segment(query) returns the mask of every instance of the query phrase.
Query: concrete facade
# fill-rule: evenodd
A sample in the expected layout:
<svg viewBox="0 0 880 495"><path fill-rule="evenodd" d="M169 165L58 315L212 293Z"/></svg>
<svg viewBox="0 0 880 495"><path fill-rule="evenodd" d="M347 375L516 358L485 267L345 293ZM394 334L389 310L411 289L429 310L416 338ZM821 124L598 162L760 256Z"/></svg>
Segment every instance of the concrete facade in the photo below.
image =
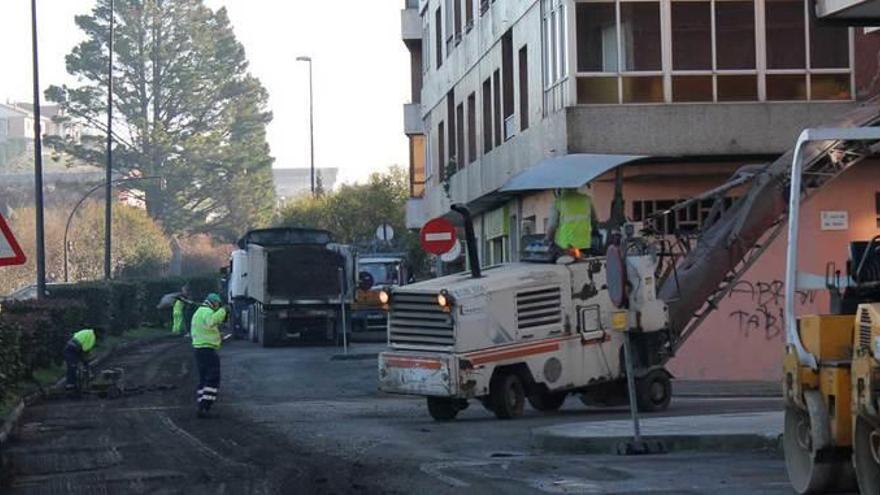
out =
<svg viewBox="0 0 880 495"><path fill-rule="evenodd" d="M677 46L699 46L675 41L673 1L638 2L657 6L657 46L632 42L637 36L621 20L632 3L571 0L421 0L410 14L418 14L423 32L417 44L403 36L411 51L419 51L421 93L411 101L420 103L425 154L413 158L411 170L423 169L424 187L417 190L407 207L407 227L420 228L427 220L447 213L451 203L467 203L476 211L475 226L483 265L518 260L519 235L544 232L554 195L549 191L517 197L502 205L488 201L511 177L546 158L573 153L639 154L655 157L654 163L639 164L625 172L626 215L637 218L642 210L685 199L723 183L739 166L772 161L792 147L802 128L825 124L880 92L880 36L856 28L834 32L814 30L806 2L788 0L787 21L803 21L808 45L804 50L805 68L780 70L774 64L791 63L789 53L798 49L779 41L785 32L771 28L778 12L764 0L753 0L754 32L753 68L746 70L723 70L720 49L711 51L712 68L704 71L680 71L673 58L701 54L673 49ZM681 378L745 379L778 379L782 337L773 330L775 309L756 304L737 293L711 317L672 365ZM831 209L847 210L854 226L846 232L820 236L834 241L802 260L813 273L822 273L825 262L833 260L841 267L848 240L870 237L867 224L878 219L873 191L856 191L859 180L837 181L812 204L845 196L850 199ZM595 49L596 40L586 34L596 5L609 7L616 17L616 44L601 40L605 67L590 70L583 55ZM747 277L755 295L760 287L772 291L785 260L779 240ZM707 101L693 102L673 84L695 74L711 82ZM600 219L608 217L612 188L607 176L594 184L594 199ZM730 102L721 87L736 78L752 82L755 94ZM594 103L589 84L608 80L617 103ZM658 69L639 72L639 51L657 53ZM811 46L837 46L837 62L827 64ZM712 367L712 359L725 349L732 349L724 367ZM812 297L803 311L822 311L821 296ZM756 325L772 337L758 343ZM684 32L700 31L700 22L692 22ZM724 34L704 25L714 40ZM756 324L757 310L771 315ZM874 174L857 170L849 175ZM745 324L733 317L746 315ZM709 0L702 3L709 16Z"/></svg>

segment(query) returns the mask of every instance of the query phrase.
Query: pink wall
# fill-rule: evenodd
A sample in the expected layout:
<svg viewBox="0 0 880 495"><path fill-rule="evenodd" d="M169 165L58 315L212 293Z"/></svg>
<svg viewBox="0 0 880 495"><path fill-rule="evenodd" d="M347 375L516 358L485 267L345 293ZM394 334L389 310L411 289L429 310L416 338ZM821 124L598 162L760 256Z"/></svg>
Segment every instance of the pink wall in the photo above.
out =
<svg viewBox="0 0 880 495"><path fill-rule="evenodd" d="M670 369L678 378L725 380L778 380L781 375L781 357L784 344L784 331L782 313L786 237L784 233L743 278L724 302L701 326L671 363ZM833 260L841 271L845 270L849 241L869 239L878 233L874 194L880 191L880 162L863 162L804 205L801 218L800 271L824 276L826 263ZM632 213L631 201L638 199L667 199L686 198L707 190L723 181L722 176L708 177L688 177L682 175L706 164L678 164L650 177L634 177L625 184L628 214ZM799 291L798 311L802 314L827 312L828 294L820 289ZM820 214L822 210L848 211L849 217L849 231L820 231ZM594 185L594 198L600 218L606 218L613 189L609 182ZM667 171L680 173L676 177L664 176ZM736 169L736 165L727 165L728 170Z"/></svg>

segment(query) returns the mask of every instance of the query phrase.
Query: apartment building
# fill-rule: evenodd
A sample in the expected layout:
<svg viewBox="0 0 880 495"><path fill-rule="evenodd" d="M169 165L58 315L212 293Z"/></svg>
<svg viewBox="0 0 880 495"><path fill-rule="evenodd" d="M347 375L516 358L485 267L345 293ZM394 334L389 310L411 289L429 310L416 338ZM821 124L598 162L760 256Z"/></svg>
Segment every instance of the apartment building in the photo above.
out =
<svg viewBox="0 0 880 495"><path fill-rule="evenodd" d="M412 55L412 99L404 108L405 128L410 140L411 197L407 209L407 226L419 229L427 220L448 213L450 203L466 203L474 213L482 265L518 260L521 235L545 232L553 198L552 190L513 194L501 190L518 173L568 155L576 166L590 167L588 154L642 155L650 158L624 169L627 216L635 221L721 183L741 166L772 161L790 149L802 128L829 123L880 91L880 34L871 29L839 27L816 19L813 0L407 0L402 13L402 36ZM783 339L781 286L785 239L780 239L757 263L727 300L706 322L672 365L677 375L688 378L777 379ZM828 307L821 276L829 262L845 267L849 242L873 237L880 227L880 188L864 184L880 184L880 167L867 163L850 172L804 207L805 228L816 232L801 250L803 280L820 281L800 287L802 312L822 312ZM698 228L709 206L698 204L667 220L666 229ZM852 17L875 2L819 0L819 12ZM594 186L594 200L600 219L608 216L613 187L611 176L602 176ZM840 224L825 220L842 217Z"/></svg>

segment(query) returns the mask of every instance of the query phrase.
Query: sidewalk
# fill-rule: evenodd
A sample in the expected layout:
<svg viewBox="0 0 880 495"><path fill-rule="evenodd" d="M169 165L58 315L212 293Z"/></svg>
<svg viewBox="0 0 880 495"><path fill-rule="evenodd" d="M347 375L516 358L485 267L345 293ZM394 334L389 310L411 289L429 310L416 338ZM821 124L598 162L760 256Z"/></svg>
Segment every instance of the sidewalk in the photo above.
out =
<svg viewBox="0 0 880 495"><path fill-rule="evenodd" d="M714 398L735 397L782 397L782 389L781 382L771 381L731 381L709 380L677 380L673 381L673 394L677 397L710 397Z"/></svg>
<svg viewBox="0 0 880 495"><path fill-rule="evenodd" d="M694 451L719 452L765 450L777 451L783 428L783 414L782 411L674 417L642 417L641 422L642 439L663 442L669 452ZM593 422L582 422L532 429L532 446L541 450L573 454L607 454L615 452L617 444L632 440L633 426L631 419Z"/></svg>

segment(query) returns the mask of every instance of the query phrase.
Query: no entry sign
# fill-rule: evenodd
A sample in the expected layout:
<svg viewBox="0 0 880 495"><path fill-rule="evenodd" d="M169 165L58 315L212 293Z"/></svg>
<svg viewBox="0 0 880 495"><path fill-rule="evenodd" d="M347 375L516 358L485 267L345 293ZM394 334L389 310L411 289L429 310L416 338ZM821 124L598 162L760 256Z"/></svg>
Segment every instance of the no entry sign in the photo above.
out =
<svg viewBox="0 0 880 495"><path fill-rule="evenodd" d="M1 213L0 216L0 267L7 266L21 265L26 262L26 258L18 243Z"/></svg>
<svg viewBox="0 0 880 495"><path fill-rule="evenodd" d="M426 223L421 230L420 237L422 246L427 252L437 255L441 255L450 251L457 242L455 226L450 222L443 218L436 218Z"/></svg>

